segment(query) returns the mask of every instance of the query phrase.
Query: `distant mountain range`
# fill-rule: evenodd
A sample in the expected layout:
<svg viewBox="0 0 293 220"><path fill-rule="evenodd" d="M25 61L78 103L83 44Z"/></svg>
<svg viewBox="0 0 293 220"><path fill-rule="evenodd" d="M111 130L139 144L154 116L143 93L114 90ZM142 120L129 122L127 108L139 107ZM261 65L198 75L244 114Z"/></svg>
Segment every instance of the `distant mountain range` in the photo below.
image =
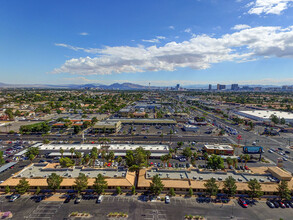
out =
<svg viewBox="0 0 293 220"><path fill-rule="evenodd" d="M75 89L92 88L104 90L138 90L157 89L161 88L163 87L159 87L151 86L151 87L139 85L140 84L126 83L115 83L110 85L96 84L84 84L80 85L76 84L56 85L46 84L10 84L0 83L0 88L54 88L59 89L57 88L64 89Z"/></svg>

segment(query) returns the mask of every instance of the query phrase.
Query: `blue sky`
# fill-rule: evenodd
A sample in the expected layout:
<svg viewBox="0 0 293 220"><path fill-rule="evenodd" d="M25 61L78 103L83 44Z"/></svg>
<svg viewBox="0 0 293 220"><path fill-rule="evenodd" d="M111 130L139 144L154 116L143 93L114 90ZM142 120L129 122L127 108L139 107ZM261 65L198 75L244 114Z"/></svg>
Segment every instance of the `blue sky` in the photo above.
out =
<svg viewBox="0 0 293 220"><path fill-rule="evenodd" d="M95 83L109 84L117 82L129 82L147 85L174 85L178 83L183 85L212 83L267 84L281 85L286 84L293 84L293 0L143 0L26 0L0 0L0 72L2 77L1 82L8 83L76 84Z"/></svg>

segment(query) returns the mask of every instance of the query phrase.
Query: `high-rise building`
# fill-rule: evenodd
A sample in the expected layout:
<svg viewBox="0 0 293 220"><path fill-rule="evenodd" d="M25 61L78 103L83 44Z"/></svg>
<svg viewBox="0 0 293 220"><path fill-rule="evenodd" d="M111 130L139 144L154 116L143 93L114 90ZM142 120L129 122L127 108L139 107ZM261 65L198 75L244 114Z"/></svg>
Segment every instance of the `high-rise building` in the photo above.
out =
<svg viewBox="0 0 293 220"><path fill-rule="evenodd" d="M226 85L217 84L217 90L222 90L226 89Z"/></svg>
<svg viewBox="0 0 293 220"><path fill-rule="evenodd" d="M238 90L239 88L238 84L232 84L231 86L231 90Z"/></svg>
<svg viewBox="0 0 293 220"><path fill-rule="evenodd" d="M212 86L213 85L209 84L208 90L212 90Z"/></svg>
<svg viewBox="0 0 293 220"><path fill-rule="evenodd" d="M175 88L175 90L177 90L178 91L180 87L180 84L177 84Z"/></svg>

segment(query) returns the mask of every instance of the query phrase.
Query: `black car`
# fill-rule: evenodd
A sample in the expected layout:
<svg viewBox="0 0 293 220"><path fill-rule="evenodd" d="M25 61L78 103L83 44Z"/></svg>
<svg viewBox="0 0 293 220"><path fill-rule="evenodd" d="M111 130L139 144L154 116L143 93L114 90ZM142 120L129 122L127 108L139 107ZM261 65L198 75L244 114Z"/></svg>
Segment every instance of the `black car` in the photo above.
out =
<svg viewBox="0 0 293 220"><path fill-rule="evenodd" d="M276 201L272 201L273 205L274 203L275 208L279 208L280 206L278 202Z"/></svg>
<svg viewBox="0 0 293 220"><path fill-rule="evenodd" d="M293 203L291 201L287 201L291 208L293 208Z"/></svg>
<svg viewBox="0 0 293 220"><path fill-rule="evenodd" d="M69 196L65 199L64 203L69 203L71 199Z"/></svg>
<svg viewBox="0 0 293 220"><path fill-rule="evenodd" d="M42 201L45 197L46 196L39 196L35 199L35 203L36 201L37 203Z"/></svg>
<svg viewBox="0 0 293 220"><path fill-rule="evenodd" d="M275 206L271 201L267 201L266 204L271 208L275 208Z"/></svg>

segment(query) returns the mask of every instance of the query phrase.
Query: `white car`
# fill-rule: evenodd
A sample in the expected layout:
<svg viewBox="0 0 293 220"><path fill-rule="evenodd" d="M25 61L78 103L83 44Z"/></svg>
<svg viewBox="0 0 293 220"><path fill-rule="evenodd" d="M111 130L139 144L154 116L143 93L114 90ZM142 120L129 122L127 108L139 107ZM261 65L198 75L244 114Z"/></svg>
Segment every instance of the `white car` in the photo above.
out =
<svg viewBox="0 0 293 220"><path fill-rule="evenodd" d="M272 150L268 150L269 153L273 153L273 151Z"/></svg>
<svg viewBox="0 0 293 220"><path fill-rule="evenodd" d="M171 197L167 196L165 198L165 203L168 204L170 203L170 198Z"/></svg>

